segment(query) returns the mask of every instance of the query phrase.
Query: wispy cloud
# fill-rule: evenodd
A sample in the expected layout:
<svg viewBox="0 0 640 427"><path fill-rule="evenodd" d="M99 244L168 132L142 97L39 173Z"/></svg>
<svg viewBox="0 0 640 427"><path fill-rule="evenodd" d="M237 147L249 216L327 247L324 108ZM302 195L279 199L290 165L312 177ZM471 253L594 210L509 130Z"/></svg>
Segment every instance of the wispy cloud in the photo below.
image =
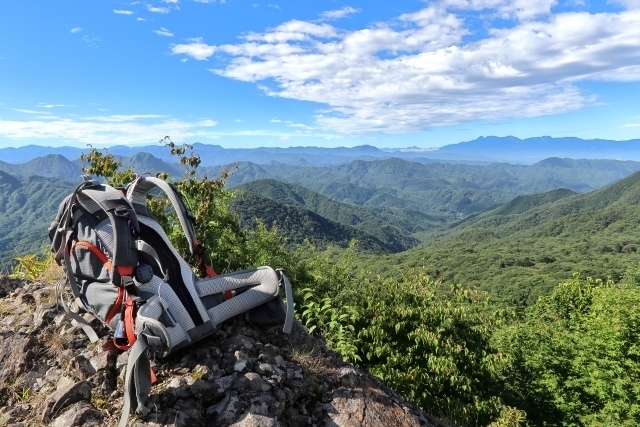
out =
<svg viewBox="0 0 640 427"><path fill-rule="evenodd" d="M214 0L193 0L194 2L199 3L203 3L208 4L213 3L216 1ZM221 1L221 3L225 3L225 1Z"/></svg>
<svg viewBox="0 0 640 427"><path fill-rule="evenodd" d="M279 5L274 3L275 4L268 4L268 7L273 8L279 10L280 10L280 6Z"/></svg>
<svg viewBox="0 0 640 427"><path fill-rule="evenodd" d="M137 19L136 17L137 21L146 21L146 19L141 17L137 17Z"/></svg>
<svg viewBox="0 0 640 427"><path fill-rule="evenodd" d="M113 13L121 15L133 15L134 13L133 11L129 10L113 9Z"/></svg>
<svg viewBox="0 0 640 427"><path fill-rule="evenodd" d="M115 141L122 144L137 144L148 143L168 134L176 140L185 140L190 138L207 139L216 139L222 137L270 137L284 140L292 138L322 138L328 140L342 138L339 134L306 130L281 131L261 129L244 129L225 131L215 131L218 124L215 120L207 118L189 121L183 120L160 114L141 114L81 116L69 115L64 118L52 115L31 116L42 112L27 110L31 115L23 120L12 120L0 119L0 137L17 140L28 139L57 140L81 144L111 144ZM236 119L234 123L242 123L243 119Z"/></svg>
<svg viewBox="0 0 640 427"><path fill-rule="evenodd" d="M86 42L89 47L96 47L99 41L100 42L102 40L96 37L90 37L86 35L81 39Z"/></svg>
<svg viewBox="0 0 640 427"><path fill-rule="evenodd" d="M37 108L47 108L52 109L50 108L67 107L76 107L72 105L62 104L54 104L38 103Z"/></svg>
<svg viewBox="0 0 640 427"><path fill-rule="evenodd" d="M82 31L82 28L80 27L75 27L71 29L70 28L70 33L75 34L76 34Z"/></svg>
<svg viewBox="0 0 640 427"><path fill-rule="evenodd" d="M13 109L11 110L27 114L43 114L43 112L33 110L25 109Z"/></svg>
<svg viewBox="0 0 640 427"><path fill-rule="evenodd" d="M320 15L321 19L328 20L335 20L340 19L352 14L358 13L361 10L351 7L347 6L340 9L327 11L324 12Z"/></svg>
<svg viewBox="0 0 640 427"><path fill-rule="evenodd" d="M195 39L190 39L190 43L184 44L177 44L171 46L171 50L173 54L183 54L197 60L205 60L209 58L216 50L215 46L210 46L204 43L201 38L193 38Z"/></svg>
<svg viewBox="0 0 640 427"><path fill-rule="evenodd" d="M581 12L554 13L552 7L557 1L517 2L505 0L436 0L416 12L402 14L392 21L375 23L359 29L342 29L326 23L292 20L262 32L244 34L236 44L208 45L203 39L172 47L172 52L203 60L216 54L221 60L211 71L226 78L253 83L267 95L318 103L325 107L316 114L316 121L322 127L348 134L374 132L399 133L475 121L481 122L559 114L581 109L595 102L596 97L577 82L602 80L619 82L640 81L640 10L595 13ZM466 38L472 31L468 18L470 10L483 12L488 29L469 43ZM323 13L324 19L336 19L352 12L350 8ZM512 18L507 27L500 18Z"/></svg>
<svg viewBox="0 0 640 427"><path fill-rule="evenodd" d="M633 128L640 127L640 123L634 123L630 124L626 124L620 127L625 128Z"/></svg>
<svg viewBox="0 0 640 427"><path fill-rule="evenodd" d="M97 116L78 118L41 117L28 120L0 120L0 136L11 139L57 139L79 143L88 143L103 144L117 142L125 144L147 143L165 135L170 135L176 139L197 138L219 138L212 130L217 124L213 119L203 119L193 122L176 119L165 115L149 114L140 114L136 115L123 115Z"/></svg>
<svg viewBox="0 0 640 427"><path fill-rule="evenodd" d="M279 123L282 121L279 119L271 119L270 122L273 123Z"/></svg>
<svg viewBox="0 0 640 427"><path fill-rule="evenodd" d="M169 8L165 7L155 7L149 4L147 4L147 10L154 13L166 14L169 13Z"/></svg>
<svg viewBox="0 0 640 427"><path fill-rule="evenodd" d="M161 28L157 30L153 30L156 34L167 37L172 37L175 35L164 27L159 27Z"/></svg>
<svg viewBox="0 0 640 427"><path fill-rule="evenodd" d="M178 4L179 2L179 0L162 0L162 2L169 4Z"/></svg>

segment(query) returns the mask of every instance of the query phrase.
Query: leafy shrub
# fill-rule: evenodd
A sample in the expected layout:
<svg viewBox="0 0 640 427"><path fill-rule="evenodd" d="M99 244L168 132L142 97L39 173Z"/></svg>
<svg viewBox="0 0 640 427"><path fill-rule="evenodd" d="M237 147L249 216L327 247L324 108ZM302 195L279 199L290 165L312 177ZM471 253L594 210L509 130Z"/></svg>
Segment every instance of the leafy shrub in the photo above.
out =
<svg viewBox="0 0 640 427"><path fill-rule="evenodd" d="M498 393L501 387L500 372L509 361L507 355L499 352L491 343L492 332L510 317L508 312L492 310L488 305L487 294L454 286L449 292L442 292L440 283L421 272L409 272L400 280L392 279L367 281L361 288L357 305L362 308L360 337L363 365L405 396L437 415L446 417L457 425L487 425L497 418L504 407Z"/></svg>
<svg viewBox="0 0 640 427"><path fill-rule="evenodd" d="M356 335L354 325L357 321L359 317L358 311L355 307L349 306L342 306L336 307L330 297L318 298L316 292L312 289L306 288L301 291L303 302L300 310L302 322L308 327L309 333L320 332L325 336L328 346L342 355L345 360L353 363L362 360L358 354L358 345L360 342Z"/></svg>
<svg viewBox="0 0 640 427"><path fill-rule="evenodd" d="M504 351L513 355L513 362L507 371L505 397L509 403L526 411L531 422L536 425L598 426L603 425L635 426L640 424L640 288L634 284L615 284L611 281L593 280L575 275L573 279L560 283L550 296L542 297L527 313L523 322L505 329L498 337Z"/></svg>
<svg viewBox="0 0 640 427"><path fill-rule="evenodd" d="M25 280L32 282L36 281L54 262L51 254L46 255L43 257L36 254L29 254L22 257L14 258L18 262L14 267L12 273L8 275L11 278Z"/></svg>

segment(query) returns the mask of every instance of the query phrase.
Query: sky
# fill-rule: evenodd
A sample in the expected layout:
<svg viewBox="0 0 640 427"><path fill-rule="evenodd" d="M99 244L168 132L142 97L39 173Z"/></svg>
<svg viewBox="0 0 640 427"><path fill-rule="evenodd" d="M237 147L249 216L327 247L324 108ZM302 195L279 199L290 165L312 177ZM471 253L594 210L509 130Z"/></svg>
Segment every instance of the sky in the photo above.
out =
<svg viewBox="0 0 640 427"><path fill-rule="evenodd" d="M624 140L640 138L640 0L520 0L350 1L206 0L98 1L79 0L51 1L22 0L0 2L0 148L32 144L48 146L95 146L152 144L169 135L175 142L216 144L228 148L374 145L381 148L436 147L491 135L525 138L539 136L595 138Z"/></svg>

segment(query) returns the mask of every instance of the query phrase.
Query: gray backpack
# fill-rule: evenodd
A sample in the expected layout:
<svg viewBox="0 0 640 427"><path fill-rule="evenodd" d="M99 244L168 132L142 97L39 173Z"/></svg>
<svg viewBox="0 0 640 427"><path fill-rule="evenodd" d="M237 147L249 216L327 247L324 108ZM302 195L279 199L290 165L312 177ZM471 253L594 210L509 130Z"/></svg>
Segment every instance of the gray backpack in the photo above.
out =
<svg viewBox="0 0 640 427"><path fill-rule="evenodd" d="M143 418L149 412L145 405L154 377L146 351L151 348L164 357L210 335L226 320L242 313L252 325L264 329L284 325L283 332L290 333L293 320L293 300L290 283L282 271L264 267L217 276L204 262L203 247L196 238L191 215L175 187L158 178L139 176L126 188L126 192L87 178L61 204L54 222L50 226L49 233L55 258L65 271L77 305L104 323L113 333L113 341L118 348L129 351L125 383L124 404L119 426L126 427L130 411ZM194 274L193 269L175 250L161 227L148 210L146 204L147 195L154 187L164 192L173 206L199 268L210 276L201 280ZM82 327L93 343L99 338L83 317L70 311L62 298L61 303L68 315ZM285 289L287 302L286 309L279 297L281 287Z"/></svg>

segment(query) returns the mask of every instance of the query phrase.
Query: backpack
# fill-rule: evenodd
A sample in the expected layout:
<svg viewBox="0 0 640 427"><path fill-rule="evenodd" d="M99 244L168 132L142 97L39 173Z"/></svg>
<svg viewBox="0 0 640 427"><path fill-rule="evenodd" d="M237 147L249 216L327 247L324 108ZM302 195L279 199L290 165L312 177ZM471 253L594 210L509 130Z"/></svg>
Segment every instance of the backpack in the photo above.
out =
<svg viewBox="0 0 640 427"><path fill-rule="evenodd" d="M98 319L113 332L113 342L120 349L129 351L125 380L124 401L119 427L126 427L130 411L143 418L149 412L145 404L155 377L150 366L148 350L152 349L163 357L189 346L213 333L226 320L242 313L253 326L265 329L282 325L285 333L290 333L293 320L293 298L290 283L283 271L266 267L220 275L204 264L204 248L196 238L192 215L185 205L180 194L174 186L159 178L139 176L124 189L120 190L88 177L60 204L57 215L48 231L56 261L63 267L77 306ZM209 276L201 279L195 275L193 269L178 253L146 206L147 194L153 189L159 189L166 195L175 211L199 270ZM99 340L98 336L83 317L69 309L62 297L60 302L66 313L80 325L93 343ZM279 296L281 287L285 289L287 302L286 309Z"/></svg>

